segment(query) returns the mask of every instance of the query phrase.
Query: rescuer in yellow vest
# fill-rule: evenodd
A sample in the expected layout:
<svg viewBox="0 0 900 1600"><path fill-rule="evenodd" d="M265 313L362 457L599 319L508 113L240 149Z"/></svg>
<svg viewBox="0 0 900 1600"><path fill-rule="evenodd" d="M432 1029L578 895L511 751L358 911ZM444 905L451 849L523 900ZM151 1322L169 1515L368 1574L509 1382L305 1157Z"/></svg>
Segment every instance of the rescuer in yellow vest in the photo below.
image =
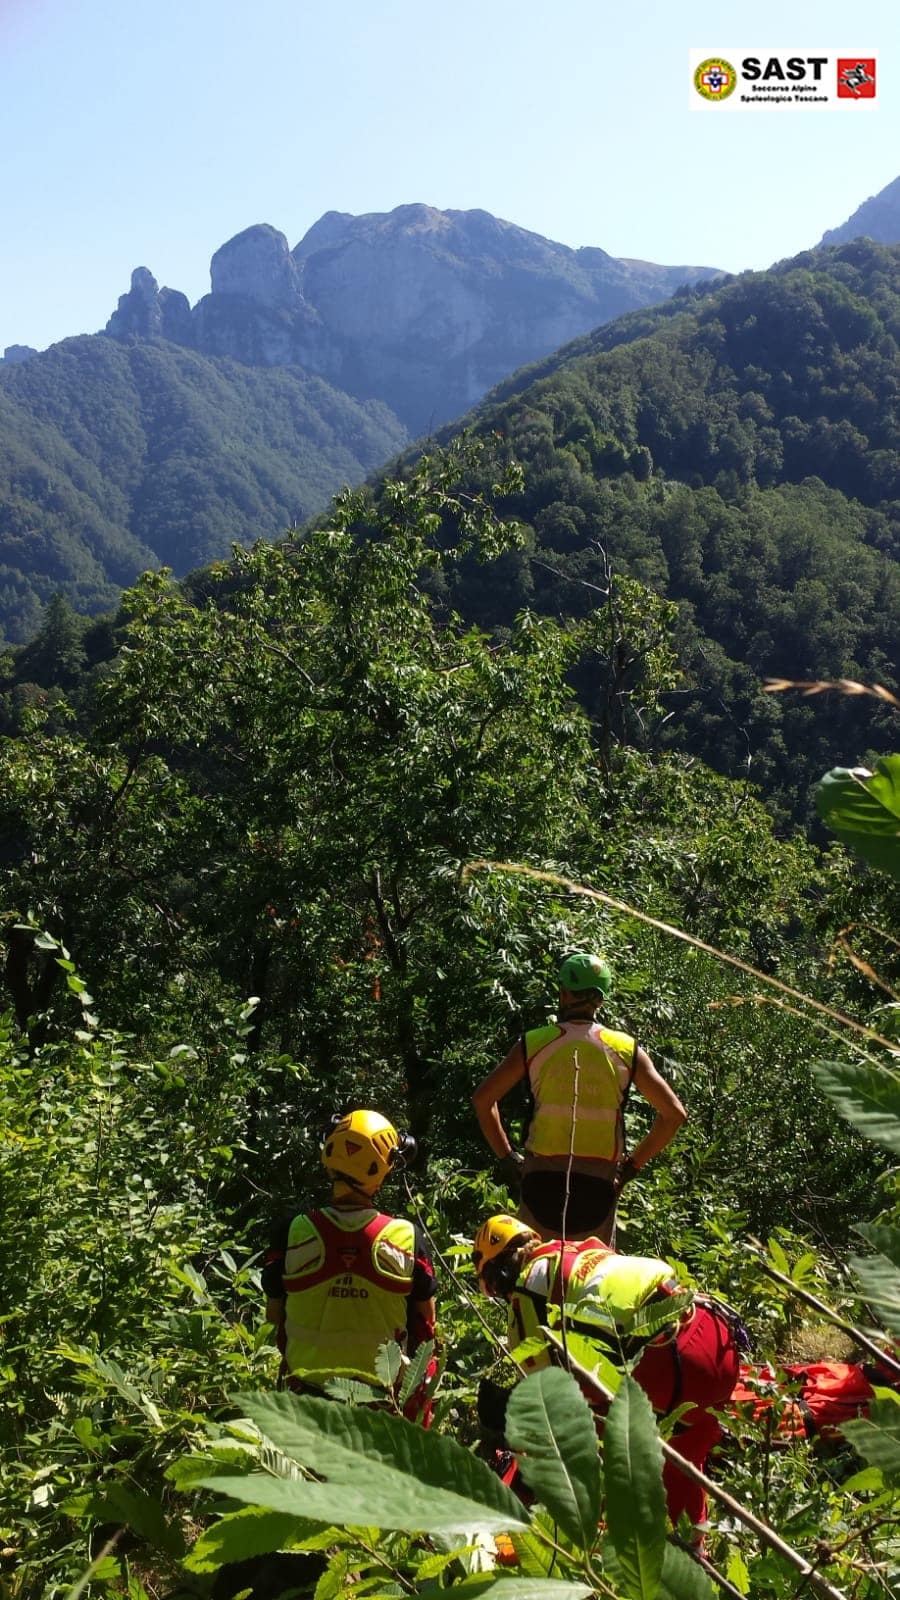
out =
<svg viewBox="0 0 900 1600"><path fill-rule="evenodd" d="M482 1293L508 1302L508 1344L512 1355L528 1339L533 1349L520 1363L525 1374L560 1359L550 1346L533 1351L544 1327L553 1327L557 1337L564 1312L567 1331L588 1341L594 1352L593 1369L607 1389L617 1390L624 1361L635 1362L632 1375L645 1391L659 1416L687 1406L671 1439L672 1447L701 1471L722 1432L713 1410L729 1401L739 1375L741 1345L747 1334L734 1311L700 1294L686 1295L663 1259L617 1254L596 1237L574 1244L542 1240L518 1219L502 1214L489 1218L476 1233L472 1258ZM668 1461L663 1474L670 1518L675 1525L683 1511L695 1525L706 1520L705 1492ZM637 1313L647 1307L652 1331L646 1335L635 1329ZM672 1321L666 1322L666 1302L672 1301ZM494 1390L494 1412L503 1393ZM591 1395L595 1410L604 1405Z"/></svg>
<svg viewBox="0 0 900 1600"><path fill-rule="evenodd" d="M380 1213L372 1202L389 1174L413 1154L416 1146L410 1136L401 1137L388 1119L371 1110L357 1110L335 1120L323 1143L321 1161L332 1184L332 1204L284 1219L274 1230L262 1274L267 1320L275 1326L289 1386L302 1392L321 1393L330 1377L340 1368L374 1376L376 1351L386 1342L394 1339L409 1356L435 1333L435 1277L425 1239L412 1222ZM417 1411L423 1398L419 1394L407 1410L407 1416Z"/></svg>
<svg viewBox="0 0 900 1600"><path fill-rule="evenodd" d="M559 1020L529 1032L514 1042L503 1061L481 1083L472 1097L479 1123L509 1185L521 1191L520 1217L545 1239L598 1237L609 1244L614 1238L616 1204L622 1187L654 1156L667 1146L687 1116L683 1104L632 1036L603 1027L594 1017L611 992L612 974L602 956L577 951L566 958L559 969ZM527 1076L535 1108L526 1139L526 1155L513 1150L500 1115L499 1102ZM629 1157L625 1153L624 1110L632 1083L656 1112L654 1123Z"/></svg>

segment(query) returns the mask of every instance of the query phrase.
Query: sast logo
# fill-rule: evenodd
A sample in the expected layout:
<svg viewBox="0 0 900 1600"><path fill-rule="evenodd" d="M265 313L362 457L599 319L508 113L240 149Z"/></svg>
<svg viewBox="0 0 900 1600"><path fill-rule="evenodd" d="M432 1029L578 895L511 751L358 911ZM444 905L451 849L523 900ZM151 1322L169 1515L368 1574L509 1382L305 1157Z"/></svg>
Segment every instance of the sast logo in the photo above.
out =
<svg viewBox="0 0 900 1600"><path fill-rule="evenodd" d="M712 57L700 62L694 73L694 87L703 98L712 101L725 100L734 90L737 80L735 69L730 62L721 57Z"/></svg>
<svg viewBox="0 0 900 1600"><path fill-rule="evenodd" d="M711 47L691 46L689 53L690 76L688 92L690 109L718 116L740 111L755 116L769 112L782 115L789 111L803 115L838 111L855 117L854 105L875 112L883 96L878 96L876 51L851 52L846 48L794 50L786 48L741 47L726 40Z"/></svg>
<svg viewBox="0 0 900 1600"><path fill-rule="evenodd" d="M876 95L876 58L859 58L851 57L837 59L837 96L842 99L873 99Z"/></svg>

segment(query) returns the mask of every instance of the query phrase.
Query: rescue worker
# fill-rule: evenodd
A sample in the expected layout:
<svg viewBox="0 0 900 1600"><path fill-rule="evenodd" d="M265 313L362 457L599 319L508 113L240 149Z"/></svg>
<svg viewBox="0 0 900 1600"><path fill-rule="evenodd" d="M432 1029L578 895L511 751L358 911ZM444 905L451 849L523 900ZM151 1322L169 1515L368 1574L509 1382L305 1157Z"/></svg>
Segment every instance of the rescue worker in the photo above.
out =
<svg viewBox="0 0 900 1600"><path fill-rule="evenodd" d="M602 956L577 951L564 959L559 970L559 1020L533 1030L516 1040L501 1063L482 1082L472 1096L481 1131L497 1158L508 1185L521 1192L520 1217L545 1238L581 1239L591 1236L613 1243L617 1200L624 1185L670 1142L687 1116L683 1104L632 1036L600 1025L594 1016L612 990L612 972ZM535 1103L524 1156L513 1149L501 1119L499 1103L525 1077ZM626 1155L624 1113L632 1083L655 1110L655 1121L630 1156Z"/></svg>
<svg viewBox="0 0 900 1600"><path fill-rule="evenodd" d="M665 1260L618 1254L597 1238L565 1245L560 1241L544 1242L517 1218L498 1214L482 1224L475 1237L472 1259L483 1294L507 1301L509 1350L550 1326L564 1314L566 1329L591 1341L597 1356L600 1380L615 1390L622 1358L631 1360L642 1350L633 1374L660 1416L690 1404L670 1441L674 1450L702 1470L722 1431L712 1409L728 1402L739 1376L741 1346L747 1335L735 1313L703 1295L691 1295L688 1308L681 1298L670 1324L643 1337L632 1328L639 1308L659 1306L661 1316L667 1300L684 1293ZM663 1468L669 1515L674 1526L684 1511L694 1525L706 1521L706 1500L704 1491L668 1460ZM525 1374L556 1362L557 1354L550 1348L521 1362ZM596 1411L603 1405L589 1395Z"/></svg>
<svg viewBox="0 0 900 1600"><path fill-rule="evenodd" d="M321 1160L332 1185L332 1204L284 1219L274 1230L262 1274L267 1320L275 1326L289 1387L307 1393L320 1393L336 1369L350 1369L374 1376L376 1351L387 1341L396 1340L408 1357L435 1334L435 1274L421 1231L410 1221L381 1213L372 1202L388 1176L414 1154L416 1144L408 1135L401 1138L392 1124L376 1111L360 1109L335 1119L322 1147ZM424 1405L421 1392L406 1407L407 1416L413 1417Z"/></svg>

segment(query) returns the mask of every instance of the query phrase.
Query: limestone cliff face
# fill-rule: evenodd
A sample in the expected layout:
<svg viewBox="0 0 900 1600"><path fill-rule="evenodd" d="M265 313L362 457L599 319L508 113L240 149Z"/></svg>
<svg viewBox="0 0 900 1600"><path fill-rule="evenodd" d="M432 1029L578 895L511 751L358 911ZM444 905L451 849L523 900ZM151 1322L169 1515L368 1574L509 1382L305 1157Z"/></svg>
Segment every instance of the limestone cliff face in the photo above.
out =
<svg viewBox="0 0 900 1600"><path fill-rule="evenodd" d="M210 268L212 294L247 298L262 306L291 310L302 299L298 272L284 234L266 224L259 224L246 229L222 246L212 257Z"/></svg>
<svg viewBox="0 0 900 1600"><path fill-rule="evenodd" d="M462 413L504 376L623 312L667 297L681 283L713 274L706 269L619 261L599 249L572 250L482 211L441 211L422 205L408 205L389 213L355 217L328 212L292 252L302 271L303 293L342 345L342 362L328 374L356 394L383 398L417 431Z"/></svg>
<svg viewBox="0 0 900 1600"><path fill-rule="evenodd" d="M848 242L852 239L865 236L886 244L900 242L900 176L877 194L866 200L848 220L840 226L825 233L820 241L821 245L835 245Z"/></svg>
<svg viewBox="0 0 900 1600"><path fill-rule="evenodd" d="M681 283L714 275L712 269L662 266L613 258L599 248L571 249L480 211L441 211L417 203L383 214L325 213L291 252L285 235L265 223L250 227L217 250L211 265L211 290L184 319L186 303L174 306L146 269L138 269L106 331L116 338L164 337L249 364L304 366L357 397L384 399L415 434L461 414L504 376L623 312L665 298Z"/></svg>
<svg viewBox="0 0 900 1600"><path fill-rule="evenodd" d="M107 323L106 332L120 339L162 337L176 343L192 344L192 321L189 301L183 293L164 287L161 291L152 273L145 267L138 267L132 272L130 292L119 297L117 309Z"/></svg>
<svg viewBox="0 0 900 1600"><path fill-rule="evenodd" d="M245 230L215 252L211 262L211 293L200 301L193 311L196 344L204 353L225 356L252 365L299 365L318 372L327 371L328 338L323 336L320 317L302 294L301 275L284 234L264 223Z"/></svg>

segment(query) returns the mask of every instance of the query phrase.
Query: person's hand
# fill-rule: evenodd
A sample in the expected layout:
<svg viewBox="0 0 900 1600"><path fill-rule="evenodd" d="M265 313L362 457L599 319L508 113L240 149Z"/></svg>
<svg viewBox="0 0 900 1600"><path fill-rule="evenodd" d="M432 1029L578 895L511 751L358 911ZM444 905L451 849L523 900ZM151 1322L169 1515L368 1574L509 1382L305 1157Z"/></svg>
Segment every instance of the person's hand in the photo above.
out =
<svg viewBox="0 0 900 1600"><path fill-rule="evenodd" d="M521 1188L522 1176L524 1165L524 1157L521 1152L510 1149L498 1162L499 1171L508 1187L518 1193Z"/></svg>
<svg viewBox="0 0 900 1600"><path fill-rule="evenodd" d="M630 1155L620 1165L617 1176L617 1186L619 1193L623 1190L627 1183L631 1181L637 1174L638 1170L635 1165Z"/></svg>

